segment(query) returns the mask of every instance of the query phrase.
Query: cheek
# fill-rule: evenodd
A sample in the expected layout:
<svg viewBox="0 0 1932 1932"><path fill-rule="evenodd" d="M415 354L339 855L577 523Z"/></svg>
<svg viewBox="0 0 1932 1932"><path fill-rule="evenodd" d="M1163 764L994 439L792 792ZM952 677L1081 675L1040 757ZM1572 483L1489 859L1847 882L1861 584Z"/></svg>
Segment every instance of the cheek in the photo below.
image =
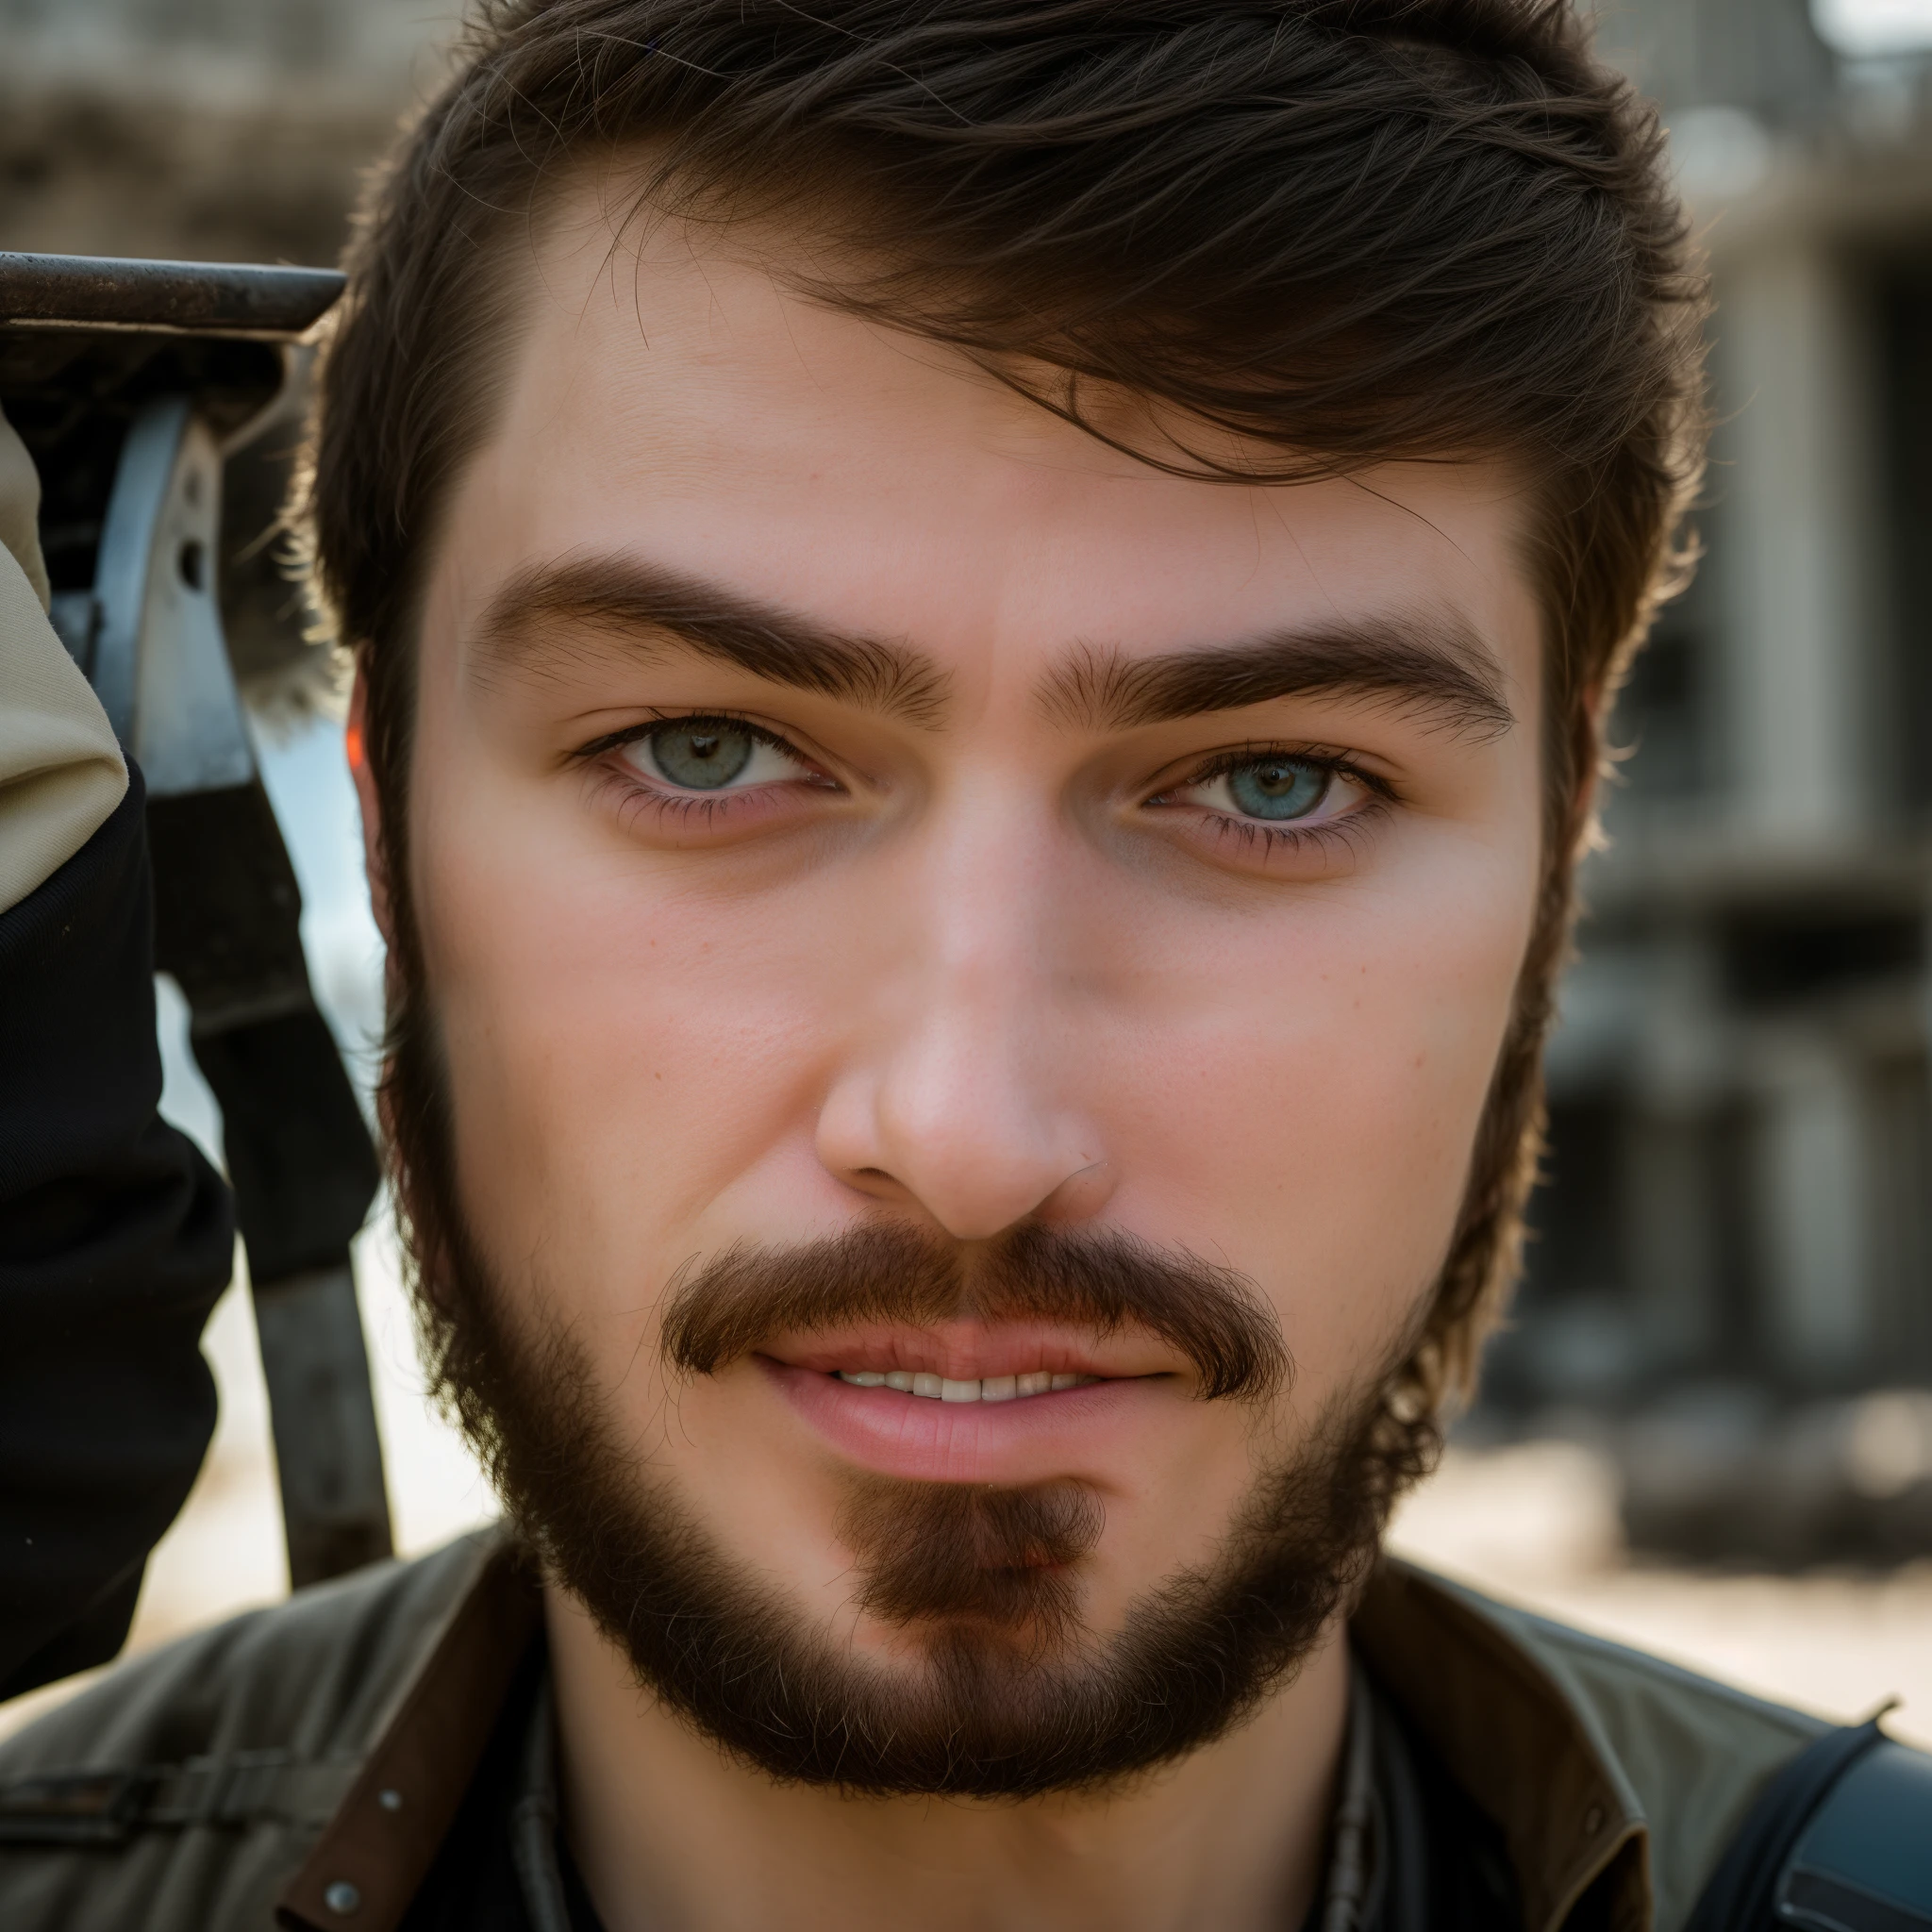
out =
<svg viewBox="0 0 1932 1932"><path fill-rule="evenodd" d="M419 924L451 1088L458 1181L465 1208L484 1250L505 1262L534 1257L547 1290L580 1312L634 1313L684 1257L708 1243L707 1208L808 1117L817 1080L812 1017L819 992L798 962L815 954L793 922L746 922L641 880L636 852L584 839L572 787L554 788L561 802L526 796L497 801L484 786L420 797L414 841Z"/></svg>
<svg viewBox="0 0 1932 1932"><path fill-rule="evenodd" d="M1145 1228L1241 1267L1274 1299L1298 1366L1297 1399L1315 1402L1393 1343L1441 1267L1461 1205L1474 1137L1511 1008L1530 920L1529 864L1495 868L1456 894L1395 890L1355 905L1297 916L1266 944L1230 949L1229 963L1199 1008L1200 1021L1114 1058L1117 1118L1134 1124L1124 1210Z"/></svg>

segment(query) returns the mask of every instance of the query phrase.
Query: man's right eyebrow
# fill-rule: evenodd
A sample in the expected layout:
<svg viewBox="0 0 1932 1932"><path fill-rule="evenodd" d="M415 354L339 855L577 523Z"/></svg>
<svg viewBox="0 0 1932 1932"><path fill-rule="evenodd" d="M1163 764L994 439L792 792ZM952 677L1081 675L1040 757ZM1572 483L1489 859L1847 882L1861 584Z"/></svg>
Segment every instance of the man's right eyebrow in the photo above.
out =
<svg viewBox="0 0 1932 1932"><path fill-rule="evenodd" d="M591 556L534 566L513 576L491 600L477 632L485 663L528 665L558 647L570 632L594 631L634 644L647 653L668 642L767 680L886 714L929 729L939 724L948 699L949 673L899 641L840 632L796 612L632 556Z"/></svg>

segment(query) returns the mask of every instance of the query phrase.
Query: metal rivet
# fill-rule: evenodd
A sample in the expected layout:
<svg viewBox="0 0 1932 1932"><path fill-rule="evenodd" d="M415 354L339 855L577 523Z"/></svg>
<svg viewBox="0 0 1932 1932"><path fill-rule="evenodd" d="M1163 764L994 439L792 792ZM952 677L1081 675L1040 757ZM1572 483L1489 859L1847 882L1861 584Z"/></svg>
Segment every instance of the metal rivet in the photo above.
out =
<svg viewBox="0 0 1932 1932"><path fill-rule="evenodd" d="M346 1881L338 1880L328 1885L324 1893L324 1902L331 1912L343 1916L351 1915L358 1910L361 1902L361 1895L358 1887Z"/></svg>
<svg viewBox="0 0 1932 1932"><path fill-rule="evenodd" d="M1603 1809L1600 1806L1591 1806L1586 1815L1584 1821L1584 1829L1587 1836L1593 1836L1601 1829L1606 1816Z"/></svg>
<svg viewBox="0 0 1932 1932"><path fill-rule="evenodd" d="M403 1801L401 1793L393 1789L383 1789L377 1792L377 1802L381 1808L391 1812L396 1812L402 1808Z"/></svg>

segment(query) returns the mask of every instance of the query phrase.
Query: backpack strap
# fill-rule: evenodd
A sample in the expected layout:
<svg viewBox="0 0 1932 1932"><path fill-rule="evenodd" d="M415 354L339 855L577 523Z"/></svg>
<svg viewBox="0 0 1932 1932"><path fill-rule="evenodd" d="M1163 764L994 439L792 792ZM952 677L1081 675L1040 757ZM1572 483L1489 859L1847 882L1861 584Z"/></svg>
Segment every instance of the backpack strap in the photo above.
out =
<svg viewBox="0 0 1932 1932"><path fill-rule="evenodd" d="M1685 1930L1690 1932L1932 1932L1932 1758L1886 1740L1876 1721L1824 1733L1776 1774L1745 1818L1709 1880Z"/></svg>
<svg viewBox="0 0 1932 1932"><path fill-rule="evenodd" d="M190 1758L179 1764L105 1768L49 1774L0 1786L0 1845L116 1845L141 1831L205 1825L243 1826L267 1822L308 1825L325 1824L342 1802L360 1766L358 1759L301 1761L283 1749L267 1749Z"/></svg>
<svg viewBox="0 0 1932 1932"><path fill-rule="evenodd" d="M1817 1932L1932 1932L1932 1757L1887 1739L1852 1763L1823 1800L1779 1874L1776 1908L1779 1924Z"/></svg>

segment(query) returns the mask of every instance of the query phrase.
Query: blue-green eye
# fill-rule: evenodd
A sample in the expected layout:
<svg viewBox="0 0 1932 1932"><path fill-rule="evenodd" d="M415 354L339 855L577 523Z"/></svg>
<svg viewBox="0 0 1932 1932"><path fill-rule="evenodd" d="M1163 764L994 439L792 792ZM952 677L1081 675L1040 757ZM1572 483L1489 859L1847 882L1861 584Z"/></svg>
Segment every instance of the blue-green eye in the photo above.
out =
<svg viewBox="0 0 1932 1932"><path fill-rule="evenodd" d="M1270 821L1285 821L1304 818L1325 803L1334 782L1333 769L1306 760L1283 756L1269 756L1231 767L1220 778L1230 803L1242 816Z"/></svg>
<svg viewBox="0 0 1932 1932"><path fill-rule="evenodd" d="M658 726L644 741L660 774L675 783L692 789L716 789L730 783L749 765L757 741L743 727L723 721L679 721Z"/></svg>
<svg viewBox="0 0 1932 1932"><path fill-rule="evenodd" d="M808 776L808 768L784 747L750 726L729 718L695 718L666 720L625 747L625 756L646 775L688 791L716 791Z"/></svg>

